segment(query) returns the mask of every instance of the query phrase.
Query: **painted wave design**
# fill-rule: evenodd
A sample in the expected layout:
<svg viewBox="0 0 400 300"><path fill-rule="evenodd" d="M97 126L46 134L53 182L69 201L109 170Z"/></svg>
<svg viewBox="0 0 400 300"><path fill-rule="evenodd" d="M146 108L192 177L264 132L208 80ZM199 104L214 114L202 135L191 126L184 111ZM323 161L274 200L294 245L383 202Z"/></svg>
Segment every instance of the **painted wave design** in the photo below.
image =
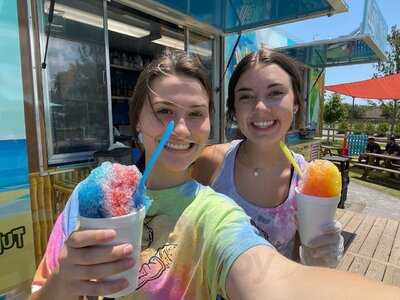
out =
<svg viewBox="0 0 400 300"><path fill-rule="evenodd" d="M16 186L22 186L28 184L28 169L27 152L26 139L20 139L18 140L0 140L0 190Z"/></svg>

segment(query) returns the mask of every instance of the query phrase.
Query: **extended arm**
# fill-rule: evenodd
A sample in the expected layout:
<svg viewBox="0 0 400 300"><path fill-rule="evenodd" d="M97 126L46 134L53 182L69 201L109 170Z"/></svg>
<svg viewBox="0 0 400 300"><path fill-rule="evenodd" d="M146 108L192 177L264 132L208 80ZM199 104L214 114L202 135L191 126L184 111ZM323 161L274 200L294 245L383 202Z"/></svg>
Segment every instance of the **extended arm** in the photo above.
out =
<svg viewBox="0 0 400 300"><path fill-rule="evenodd" d="M255 300L260 299L277 300L290 299L305 300L316 299L321 300L330 299L387 299L389 300L400 299L400 289L395 287L389 286L368 280L358 275L350 273L346 273L326 268L310 267L304 266L287 259L271 248L264 246L259 246L250 249L240 256L233 265L230 271L227 281L227 293L230 300Z"/></svg>

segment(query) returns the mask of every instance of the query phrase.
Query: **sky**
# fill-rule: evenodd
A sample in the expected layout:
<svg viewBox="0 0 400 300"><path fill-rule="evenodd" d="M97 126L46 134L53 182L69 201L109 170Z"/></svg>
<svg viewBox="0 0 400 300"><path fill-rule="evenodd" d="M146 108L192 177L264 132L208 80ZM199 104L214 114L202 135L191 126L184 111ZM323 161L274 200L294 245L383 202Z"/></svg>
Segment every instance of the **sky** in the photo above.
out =
<svg viewBox="0 0 400 300"><path fill-rule="evenodd" d="M327 16L279 26L280 27L303 42L307 42L315 40L327 39L349 34L359 26L362 21L364 6L364 0L345 0L348 6L348 12L343 13L328 17ZM375 71L374 64L360 64L356 65L339 67L331 67L326 69L326 85L363 80L371 78ZM400 26L400 0L376 0L388 25L389 29L394 25ZM345 102L351 101L347 98ZM366 102L359 104L367 104Z"/></svg>

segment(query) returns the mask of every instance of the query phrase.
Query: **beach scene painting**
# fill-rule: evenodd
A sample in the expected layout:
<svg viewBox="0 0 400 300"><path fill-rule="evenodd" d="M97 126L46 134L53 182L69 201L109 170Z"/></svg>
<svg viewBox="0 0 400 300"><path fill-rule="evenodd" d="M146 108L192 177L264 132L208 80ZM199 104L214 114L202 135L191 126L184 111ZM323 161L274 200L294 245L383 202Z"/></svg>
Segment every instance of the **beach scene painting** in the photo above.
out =
<svg viewBox="0 0 400 300"><path fill-rule="evenodd" d="M0 297L19 294L31 279L35 268L33 240L31 206L29 188L29 176L24 114L24 102L21 69L18 20L17 13L17 1L0 0L0 48L5 55L0 56L0 103L0 230L0 263L1 267L0 280Z"/></svg>

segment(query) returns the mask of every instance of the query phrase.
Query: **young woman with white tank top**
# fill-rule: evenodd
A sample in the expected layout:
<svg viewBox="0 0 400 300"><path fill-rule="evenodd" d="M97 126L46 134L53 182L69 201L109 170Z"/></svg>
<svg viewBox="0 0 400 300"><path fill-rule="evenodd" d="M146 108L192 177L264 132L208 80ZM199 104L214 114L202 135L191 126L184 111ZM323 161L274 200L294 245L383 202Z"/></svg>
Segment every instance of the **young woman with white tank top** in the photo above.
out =
<svg viewBox="0 0 400 300"><path fill-rule="evenodd" d="M239 63L232 74L228 87L227 112L228 121L236 123L244 139L235 140L228 144L213 145L206 148L193 166L191 175L204 184L212 186L216 191L227 195L238 203L250 217L255 225L280 253L293 260L301 259L304 264L336 267L343 253L343 240L340 223L335 222L322 229L325 233L314 240L309 247L301 246L297 236L296 203L294 190L300 180L278 145L284 139L301 105L302 89L301 79L296 63L283 54L265 49L245 56ZM301 154L291 153L302 168L307 163Z"/></svg>
<svg viewBox="0 0 400 300"><path fill-rule="evenodd" d="M299 177L291 167L291 172L289 188L287 196L282 203L272 207L264 207L258 206L247 200L237 191L235 183L234 172L235 161L238 150L243 143L243 140L235 140L230 143L219 172L211 184L211 187L216 191L224 194L235 200L238 205L241 206L250 217L266 239L270 240L271 242L279 252L289 258L296 258L295 245L299 246L296 242L295 238L297 229L297 222L295 216L296 209L295 192L294 188L298 185ZM299 154L293 154L297 162L302 167L305 163L303 156ZM255 174L258 176L261 174Z"/></svg>

